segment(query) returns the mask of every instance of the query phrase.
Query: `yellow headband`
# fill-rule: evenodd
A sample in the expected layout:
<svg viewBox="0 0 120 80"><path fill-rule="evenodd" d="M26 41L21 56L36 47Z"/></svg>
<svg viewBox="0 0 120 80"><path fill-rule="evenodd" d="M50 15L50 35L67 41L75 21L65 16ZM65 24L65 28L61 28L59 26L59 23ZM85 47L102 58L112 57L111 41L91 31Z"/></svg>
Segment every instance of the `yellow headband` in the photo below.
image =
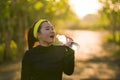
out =
<svg viewBox="0 0 120 80"><path fill-rule="evenodd" d="M37 37L37 32L40 25L43 21L47 21L44 19L40 19L35 25L34 27L33 34L36 39Z"/></svg>

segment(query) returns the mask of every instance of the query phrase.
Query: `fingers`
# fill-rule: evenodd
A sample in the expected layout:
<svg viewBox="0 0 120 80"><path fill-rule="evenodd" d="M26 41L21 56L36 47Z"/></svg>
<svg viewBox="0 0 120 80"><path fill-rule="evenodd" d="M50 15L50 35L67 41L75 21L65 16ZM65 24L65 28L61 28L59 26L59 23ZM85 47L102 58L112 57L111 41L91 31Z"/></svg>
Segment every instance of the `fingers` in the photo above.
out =
<svg viewBox="0 0 120 80"><path fill-rule="evenodd" d="M70 37L66 36L66 42L72 42L74 40Z"/></svg>

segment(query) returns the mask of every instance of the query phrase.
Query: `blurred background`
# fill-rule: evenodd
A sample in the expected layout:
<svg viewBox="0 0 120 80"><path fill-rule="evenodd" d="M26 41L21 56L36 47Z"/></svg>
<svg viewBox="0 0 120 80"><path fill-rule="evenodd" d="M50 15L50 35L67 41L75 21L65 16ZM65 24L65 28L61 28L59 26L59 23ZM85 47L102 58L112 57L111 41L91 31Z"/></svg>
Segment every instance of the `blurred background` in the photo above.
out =
<svg viewBox="0 0 120 80"><path fill-rule="evenodd" d="M20 80L21 62L22 56L23 58L24 53L27 48L26 37L28 29L33 26L34 22L38 20L38 19L45 18L49 20L54 26L57 34L58 33L59 33L67 35L74 39L74 41L78 42L80 45L80 49L76 51L75 58L76 59L75 70L72 76L68 76L63 74L63 80L82 80L80 79L89 80L93 80L114 79L120 79L120 61L119 63L120 57L120 0L1 0L0 5L0 80Z"/></svg>

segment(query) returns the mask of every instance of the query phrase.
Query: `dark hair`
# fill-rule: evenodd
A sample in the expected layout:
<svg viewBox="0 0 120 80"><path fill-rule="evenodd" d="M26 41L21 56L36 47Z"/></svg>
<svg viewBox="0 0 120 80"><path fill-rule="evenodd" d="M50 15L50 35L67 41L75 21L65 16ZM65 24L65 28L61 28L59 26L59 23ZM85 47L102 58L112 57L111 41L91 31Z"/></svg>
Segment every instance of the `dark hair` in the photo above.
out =
<svg viewBox="0 0 120 80"><path fill-rule="evenodd" d="M39 40L35 38L33 34L34 27L35 25L38 21L34 23L33 27L29 29L28 34L28 42L27 40L28 44L28 48L31 49L33 48L34 44L34 43L38 41ZM37 31L38 32L40 32L41 26L42 23L45 22L49 22L46 20L42 22L41 22Z"/></svg>
<svg viewBox="0 0 120 80"><path fill-rule="evenodd" d="M33 35L33 28L30 28L28 32L28 48L31 49L33 48L35 42L38 41Z"/></svg>

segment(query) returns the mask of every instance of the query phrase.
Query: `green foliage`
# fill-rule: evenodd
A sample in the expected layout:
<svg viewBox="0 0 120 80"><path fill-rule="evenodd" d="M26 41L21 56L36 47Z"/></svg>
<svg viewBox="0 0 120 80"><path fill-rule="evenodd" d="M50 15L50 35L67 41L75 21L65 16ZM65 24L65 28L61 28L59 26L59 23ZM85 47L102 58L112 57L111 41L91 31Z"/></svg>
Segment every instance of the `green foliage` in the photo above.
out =
<svg viewBox="0 0 120 80"><path fill-rule="evenodd" d="M0 62L2 62L3 61L4 51L5 44L3 43L1 44L0 45Z"/></svg>
<svg viewBox="0 0 120 80"><path fill-rule="evenodd" d="M10 44L11 52L12 50L11 56L12 54L12 60L16 60L17 59L16 54L17 56L17 48L16 43L12 40ZM3 43L1 44L0 45L0 62L3 61L4 54L5 44Z"/></svg>
<svg viewBox="0 0 120 80"><path fill-rule="evenodd" d="M105 36L105 41L107 41L109 43L113 43L114 42L113 37L110 33L106 38ZM114 43L119 44L120 44L119 39L120 41L119 36L119 32L116 32L115 35L116 40L115 38L116 42Z"/></svg>
<svg viewBox="0 0 120 80"><path fill-rule="evenodd" d="M12 40L10 43L10 48L12 49L12 53L15 54L16 54L17 47L16 43Z"/></svg>
<svg viewBox="0 0 120 80"><path fill-rule="evenodd" d="M39 1L34 4L34 8L37 10L38 10L44 5Z"/></svg>
<svg viewBox="0 0 120 80"><path fill-rule="evenodd" d="M116 42L120 44L119 39L120 41L120 36L119 38L120 34L119 32L116 32Z"/></svg>
<svg viewBox="0 0 120 80"><path fill-rule="evenodd" d="M101 0L103 5L103 7L100 12L101 16L101 18L106 20L107 18L107 22L109 19L109 24L111 24L111 22L115 19L115 15L117 18L116 19L116 23L120 22L119 21L119 16L120 18L119 12L120 14L119 9L119 7L120 1L116 0L105 0L107 1Z"/></svg>
<svg viewBox="0 0 120 80"><path fill-rule="evenodd" d="M120 59L120 46L116 45L109 45L112 46L112 49L110 50L109 51L114 58L116 59Z"/></svg>
<svg viewBox="0 0 120 80"><path fill-rule="evenodd" d="M100 12L101 16L101 23L106 26L108 30L110 30L111 33L109 33L113 36L108 40L111 41L112 41L116 43L120 43L120 35L119 37L120 33L117 32L120 32L120 7L119 9L120 1L118 0L100 0L103 5L103 7ZM106 24L107 22L107 26Z"/></svg>
<svg viewBox="0 0 120 80"><path fill-rule="evenodd" d="M16 43L12 40L10 43L10 47L12 51L12 60L16 60L17 58L17 47Z"/></svg>
<svg viewBox="0 0 120 80"><path fill-rule="evenodd" d="M76 15L72 12L68 3L68 0L14 0L2 0L0 3L0 23L1 27L0 28L0 41L2 41L5 46L10 46L10 49L7 50L13 51L12 52L13 59L15 59L18 52L20 54L23 54L19 52L25 49L22 48L24 48L23 45L25 41L24 36L26 27L27 28L32 27L35 21L41 18L45 18L51 21L55 27L56 29L60 29L62 25L64 27L62 28L67 28L69 26L73 26L75 23L77 26L78 22L78 19ZM3 55L4 53L4 46L0 45L0 54ZM5 43L7 40L7 38L10 42L11 40L10 45L5 45ZM71 23L73 24L70 24Z"/></svg>
<svg viewBox="0 0 120 80"><path fill-rule="evenodd" d="M111 34L109 34L105 39L106 41L110 43L111 42L113 42L113 39Z"/></svg>
<svg viewBox="0 0 120 80"><path fill-rule="evenodd" d="M8 1L5 0L0 3L0 6L1 10L0 8L1 12L0 14L2 14L0 16L4 16L4 18L8 18L10 14L9 13L9 7L10 9L9 5L10 5Z"/></svg>
<svg viewBox="0 0 120 80"><path fill-rule="evenodd" d="M0 56L3 56L4 52L4 50L5 44L3 43L1 44L0 45Z"/></svg>

